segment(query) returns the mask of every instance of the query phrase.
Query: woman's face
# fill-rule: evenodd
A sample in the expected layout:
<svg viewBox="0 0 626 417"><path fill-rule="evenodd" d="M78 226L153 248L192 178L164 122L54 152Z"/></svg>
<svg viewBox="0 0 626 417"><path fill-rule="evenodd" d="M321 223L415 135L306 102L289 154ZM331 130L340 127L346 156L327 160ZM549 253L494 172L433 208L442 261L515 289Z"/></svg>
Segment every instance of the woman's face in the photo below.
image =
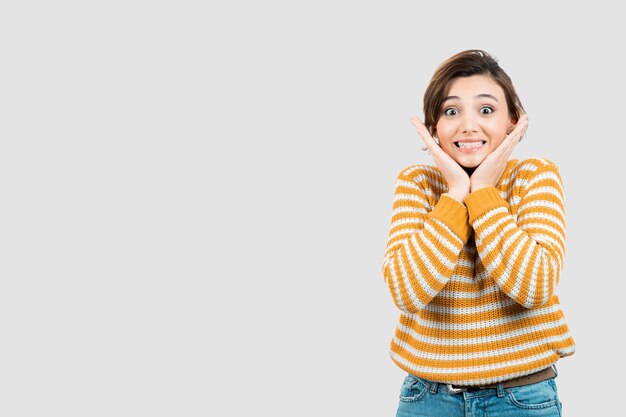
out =
<svg viewBox="0 0 626 417"><path fill-rule="evenodd" d="M488 77L481 75L455 78L451 82L449 92L442 105L442 109L434 132L442 149L464 168L475 168L494 150L500 145L504 138L512 129L514 125L510 115L503 89L498 84Z"/></svg>

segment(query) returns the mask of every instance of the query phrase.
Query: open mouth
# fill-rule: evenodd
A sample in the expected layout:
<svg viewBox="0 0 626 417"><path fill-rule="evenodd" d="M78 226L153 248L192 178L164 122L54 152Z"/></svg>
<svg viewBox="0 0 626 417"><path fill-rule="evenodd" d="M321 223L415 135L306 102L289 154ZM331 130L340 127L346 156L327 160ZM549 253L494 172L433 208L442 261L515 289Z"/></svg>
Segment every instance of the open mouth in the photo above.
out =
<svg viewBox="0 0 626 417"><path fill-rule="evenodd" d="M454 142L455 146L462 149L471 149L478 148L486 144L486 141L465 141L461 142Z"/></svg>

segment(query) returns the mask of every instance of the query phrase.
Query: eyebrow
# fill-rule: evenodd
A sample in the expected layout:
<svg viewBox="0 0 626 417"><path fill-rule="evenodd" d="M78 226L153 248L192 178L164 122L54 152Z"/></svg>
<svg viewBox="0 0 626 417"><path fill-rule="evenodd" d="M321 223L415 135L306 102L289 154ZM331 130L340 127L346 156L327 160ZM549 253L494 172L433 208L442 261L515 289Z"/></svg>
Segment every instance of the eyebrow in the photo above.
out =
<svg viewBox="0 0 626 417"><path fill-rule="evenodd" d="M480 94L479 94L475 97L480 98L490 98L498 102L497 98L494 96L490 94L484 93ZM458 96L448 96L444 98L443 102L454 99L460 99L460 97Z"/></svg>

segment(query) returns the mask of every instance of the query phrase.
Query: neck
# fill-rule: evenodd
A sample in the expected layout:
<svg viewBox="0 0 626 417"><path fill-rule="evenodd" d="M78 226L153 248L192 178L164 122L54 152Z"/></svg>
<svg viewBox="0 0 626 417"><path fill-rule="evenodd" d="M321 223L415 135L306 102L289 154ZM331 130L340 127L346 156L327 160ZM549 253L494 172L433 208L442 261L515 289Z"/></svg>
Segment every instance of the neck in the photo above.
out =
<svg viewBox="0 0 626 417"><path fill-rule="evenodd" d="M476 168L477 167L470 168L466 167L462 167L467 174L471 177L471 176L475 170Z"/></svg>

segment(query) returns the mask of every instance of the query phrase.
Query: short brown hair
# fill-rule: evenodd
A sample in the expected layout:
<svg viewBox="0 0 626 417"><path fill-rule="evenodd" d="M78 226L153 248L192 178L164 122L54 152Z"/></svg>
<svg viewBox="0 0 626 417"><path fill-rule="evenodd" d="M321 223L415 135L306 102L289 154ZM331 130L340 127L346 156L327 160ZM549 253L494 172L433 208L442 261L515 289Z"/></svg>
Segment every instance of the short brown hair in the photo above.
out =
<svg viewBox="0 0 626 417"><path fill-rule="evenodd" d="M503 89L507 104L510 117L517 121L524 112L523 107L510 78L499 65L496 59L483 50L472 49L460 52L447 59L436 70L424 94L423 104L424 112L424 123L432 135L441 114L441 106L448 93L451 81L459 77L466 77L476 75L482 75L487 76L497 83Z"/></svg>

